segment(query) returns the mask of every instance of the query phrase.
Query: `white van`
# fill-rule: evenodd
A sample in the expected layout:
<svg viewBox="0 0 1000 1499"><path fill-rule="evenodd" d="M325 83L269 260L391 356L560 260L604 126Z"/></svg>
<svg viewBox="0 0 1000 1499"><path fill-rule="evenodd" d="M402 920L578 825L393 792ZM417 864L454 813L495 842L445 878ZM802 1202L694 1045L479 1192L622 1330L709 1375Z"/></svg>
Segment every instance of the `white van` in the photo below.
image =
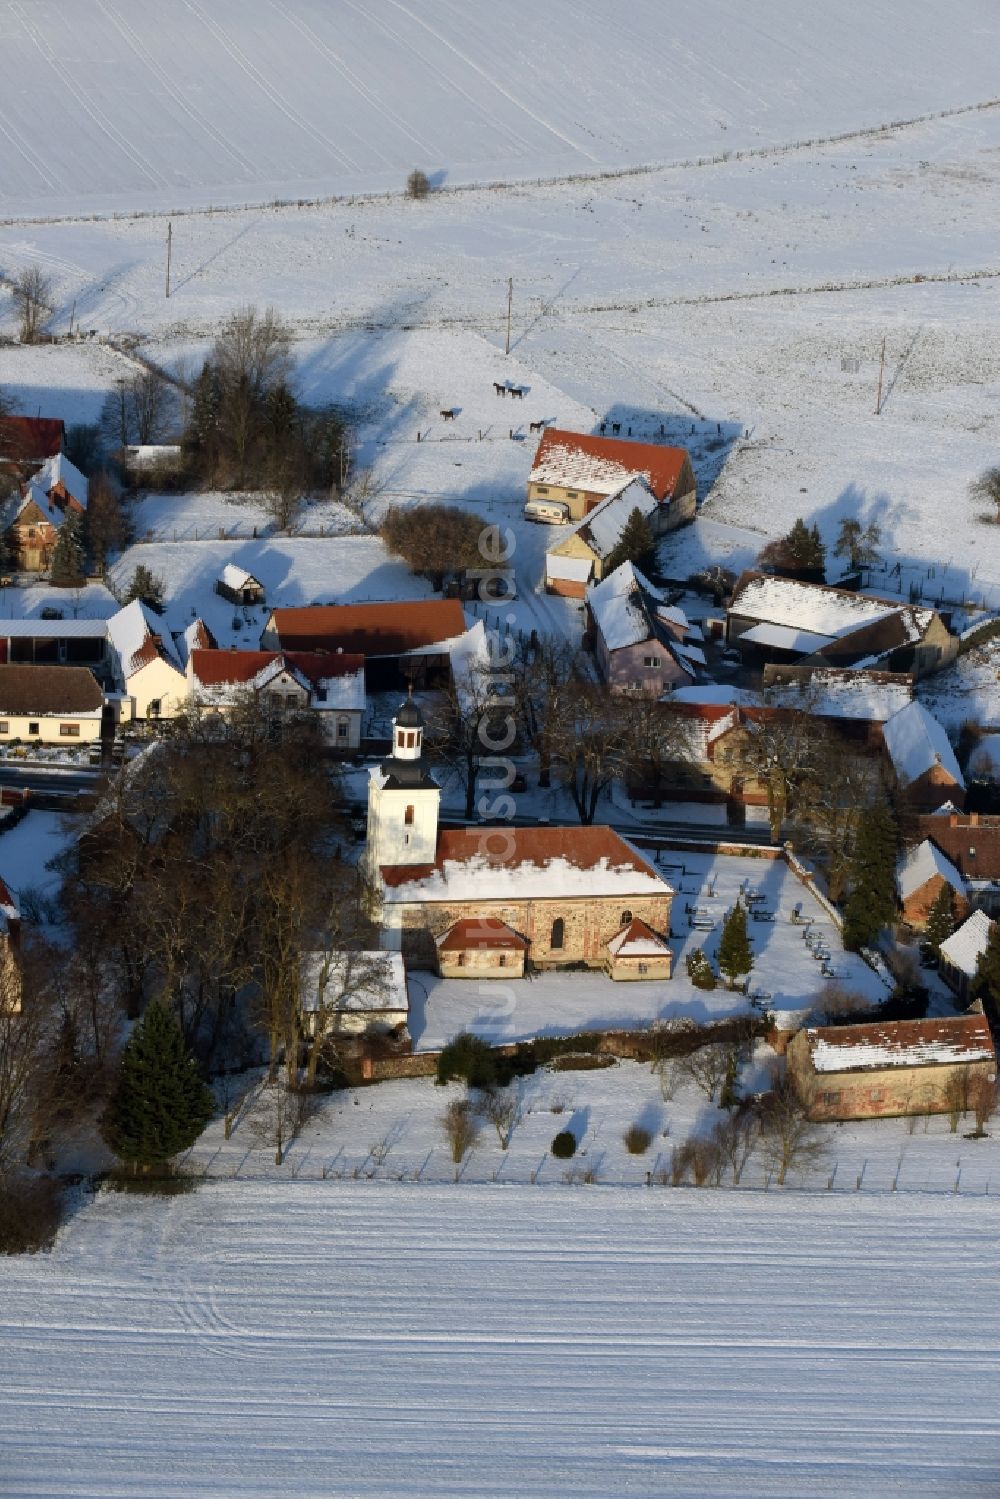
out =
<svg viewBox="0 0 1000 1499"><path fill-rule="evenodd" d="M525 519L545 524L559 525L568 523L571 518L569 506L564 501L532 499L525 504L523 514Z"/></svg>

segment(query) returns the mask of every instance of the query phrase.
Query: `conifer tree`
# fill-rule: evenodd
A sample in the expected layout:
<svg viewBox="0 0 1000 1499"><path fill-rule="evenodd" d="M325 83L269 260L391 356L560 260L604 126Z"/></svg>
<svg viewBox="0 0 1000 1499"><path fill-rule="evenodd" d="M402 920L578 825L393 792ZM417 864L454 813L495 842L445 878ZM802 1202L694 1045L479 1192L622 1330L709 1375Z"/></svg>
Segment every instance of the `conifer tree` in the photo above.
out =
<svg viewBox="0 0 1000 1499"><path fill-rule="evenodd" d="M924 945L936 955L939 954L941 943L951 936L955 929L954 893L950 884L945 881L929 912L924 933Z"/></svg>
<svg viewBox="0 0 1000 1499"><path fill-rule="evenodd" d="M686 956L686 966L688 975L694 987L703 990L714 990L716 986L716 977L710 961L702 948L696 948Z"/></svg>
<svg viewBox="0 0 1000 1499"><path fill-rule="evenodd" d="M62 522L52 554L50 569L51 580L54 585L64 587L79 586L85 579L85 557L81 523L77 514L68 514Z"/></svg>
<svg viewBox="0 0 1000 1499"><path fill-rule="evenodd" d="M124 606L137 599L157 611L162 613L165 589L164 581L152 573L146 565L138 564L134 572L132 579L122 601Z"/></svg>
<svg viewBox="0 0 1000 1499"><path fill-rule="evenodd" d="M718 960L720 971L727 977L729 989L735 988L737 977L750 973L753 963L753 954L748 934L746 911L741 902L737 902L725 919L719 947Z"/></svg>
<svg viewBox="0 0 1000 1499"><path fill-rule="evenodd" d="M894 816L888 803L881 801L873 806L859 827L854 855L851 865L851 890L846 903L843 938L846 948L856 951L872 942L879 932L894 921L896 913L896 866L898 835Z"/></svg>
<svg viewBox="0 0 1000 1499"><path fill-rule="evenodd" d="M973 985L974 994L983 1000L986 1010L995 1017L1000 1016L1000 921L995 920L991 922L987 945L979 958Z"/></svg>
<svg viewBox="0 0 1000 1499"><path fill-rule="evenodd" d="M132 1034L123 1052L114 1091L101 1126L103 1137L117 1156L136 1170L163 1167L178 1154L191 1146L208 1123L213 1111L213 1096L200 1078L195 1061L187 1049L177 1019L163 1003L154 1000Z"/></svg>
<svg viewBox="0 0 1000 1499"><path fill-rule="evenodd" d="M626 521L617 543L605 561L603 576L607 576L623 563L627 561L643 567L652 555L655 547L655 539L648 522L642 512L636 507L632 511Z"/></svg>

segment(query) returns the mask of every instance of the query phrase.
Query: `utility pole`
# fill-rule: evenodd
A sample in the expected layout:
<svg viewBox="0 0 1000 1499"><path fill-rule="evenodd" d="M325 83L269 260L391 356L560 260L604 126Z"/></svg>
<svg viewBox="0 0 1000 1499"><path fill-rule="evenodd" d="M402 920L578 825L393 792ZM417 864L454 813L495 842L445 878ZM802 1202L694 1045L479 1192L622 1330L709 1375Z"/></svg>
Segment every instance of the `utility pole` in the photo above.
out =
<svg viewBox="0 0 1000 1499"><path fill-rule="evenodd" d="M505 355L509 355L510 350L511 330L511 315L512 303L513 281L512 277L508 277L508 296Z"/></svg>
<svg viewBox="0 0 1000 1499"><path fill-rule="evenodd" d="M172 222L168 220L168 225L166 247L166 297L168 300L170 296L172 240Z"/></svg>
<svg viewBox="0 0 1000 1499"><path fill-rule="evenodd" d="M881 406L884 370L886 341L886 336L883 335L881 347L880 363L875 414L880 416L881 410Z"/></svg>

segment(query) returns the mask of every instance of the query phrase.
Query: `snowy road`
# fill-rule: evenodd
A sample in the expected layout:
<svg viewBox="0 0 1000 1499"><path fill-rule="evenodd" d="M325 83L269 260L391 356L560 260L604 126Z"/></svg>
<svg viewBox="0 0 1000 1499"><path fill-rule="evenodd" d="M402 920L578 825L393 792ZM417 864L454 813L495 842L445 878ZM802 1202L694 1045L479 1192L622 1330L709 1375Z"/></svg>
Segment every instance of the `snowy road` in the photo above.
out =
<svg viewBox="0 0 1000 1499"><path fill-rule="evenodd" d="M1000 1485L1000 1317L996 1305L996 1207L984 1199L711 1193L684 1190L214 1184L170 1203L103 1197L72 1221L53 1255L3 1264L0 1489L4 1495L148 1499L173 1496L611 1495L922 1495L995 1496Z"/></svg>

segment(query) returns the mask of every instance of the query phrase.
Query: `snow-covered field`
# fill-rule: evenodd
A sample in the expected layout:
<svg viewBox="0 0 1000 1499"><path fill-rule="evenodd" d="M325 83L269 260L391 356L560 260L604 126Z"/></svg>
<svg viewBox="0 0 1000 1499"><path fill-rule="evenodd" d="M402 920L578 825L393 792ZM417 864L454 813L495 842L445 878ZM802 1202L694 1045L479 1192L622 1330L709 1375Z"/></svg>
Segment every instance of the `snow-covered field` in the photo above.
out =
<svg viewBox="0 0 1000 1499"><path fill-rule="evenodd" d="M209 1185L170 1202L104 1195L72 1219L53 1252L4 1267L0 1486L6 1494L54 1499L245 1499L246 1494L386 1499L444 1496L719 1496L868 1496L878 1492L991 1499L1000 1484L999 1317L995 1292L995 1206L983 1199L567 1189L246 1182Z"/></svg>
<svg viewBox="0 0 1000 1499"><path fill-rule="evenodd" d="M987 100L996 92L990 55L997 38L996 17L982 0L956 0L946 14L926 0L860 9L844 0L806 17L795 0L770 0L766 21L733 0L675 0L666 14L658 0L633 0L617 10L556 0L544 6L511 0L501 12L452 0L378 0L362 6L353 0L210 0L203 4L96 0L6 0L0 8L0 33L12 86L0 122L5 143L0 183L0 213L26 215L244 202L369 190L401 191L406 172L421 165L438 184L585 172L786 142ZM29 109L28 100L59 98L59 110Z"/></svg>

